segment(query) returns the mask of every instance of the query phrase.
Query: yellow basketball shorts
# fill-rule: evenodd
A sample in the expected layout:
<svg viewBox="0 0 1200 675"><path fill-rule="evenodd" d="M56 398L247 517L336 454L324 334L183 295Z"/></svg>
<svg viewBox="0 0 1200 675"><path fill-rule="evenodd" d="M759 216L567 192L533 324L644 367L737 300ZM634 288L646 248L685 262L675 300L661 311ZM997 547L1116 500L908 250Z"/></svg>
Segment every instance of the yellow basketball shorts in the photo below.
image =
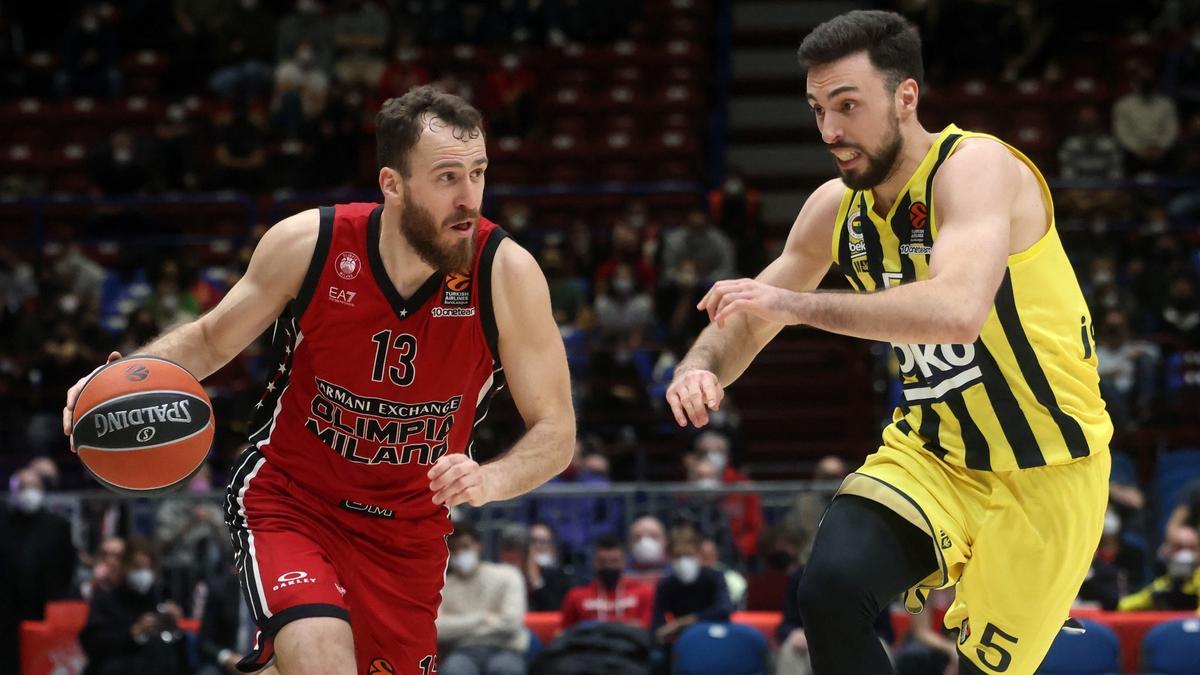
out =
<svg viewBox="0 0 1200 675"><path fill-rule="evenodd" d="M1002 472L981 471L950 465L921 450L883 446L845 480L838 493L865 497L885 505L930 535L939 569L905 594L905 608L914 613L922 610L926 589L956 586L956 599L944 617L946 628L959 631L959 651L985 672L1030 675L1038 668L1067 617L1091 563L1101 535L1107 501L1111 458L1106 451L1065 464Z"/></svg>

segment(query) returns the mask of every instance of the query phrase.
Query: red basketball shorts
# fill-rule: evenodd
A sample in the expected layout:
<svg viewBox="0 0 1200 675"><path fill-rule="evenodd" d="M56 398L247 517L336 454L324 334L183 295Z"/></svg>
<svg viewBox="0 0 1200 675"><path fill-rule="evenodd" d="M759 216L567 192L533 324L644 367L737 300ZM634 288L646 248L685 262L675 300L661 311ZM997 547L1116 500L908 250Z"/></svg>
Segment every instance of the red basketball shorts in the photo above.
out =
<svg viewBox="0 0 1200 675"><path fill-rule="evenodd" d="M393 518L390 512L348 502L330 503L299 486L268 462L260 451L252 447L240 457L227 493L225 515L231 534L244 598L259 629L254 647L238 666L244 672L253 672L267 665L274 656L273 636L288 622L311 617L334 617L348 621L352 628L358 672L373 675L429 675L436 670L436 618L448 555L445 536L451 528L449 519L406 520Z"/></svg>

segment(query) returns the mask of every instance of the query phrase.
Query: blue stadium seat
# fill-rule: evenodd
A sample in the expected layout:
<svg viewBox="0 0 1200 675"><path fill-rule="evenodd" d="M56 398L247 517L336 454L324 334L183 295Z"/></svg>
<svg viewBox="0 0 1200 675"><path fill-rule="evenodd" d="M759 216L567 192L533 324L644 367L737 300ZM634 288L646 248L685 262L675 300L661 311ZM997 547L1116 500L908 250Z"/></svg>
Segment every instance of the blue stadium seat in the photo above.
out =
<svg viewBox="0 0 1200 675"><path fill-rule="evenodd" d="M767 670L766 660L768 645L765 637L757 630L751 627L732 623L700 623L687 628L676 642L674 649L674 675L763 675Z"/></svg>
<svg viewBox="0 0 1200 675"><path fill-rule="evenodd" d="M1177 504L1185 487L1194 480L1200 479L1200 449L1186 448L1163 453L1157 458L1154 483L1154 498L1158 515L1156 532L1161 535L1171 512Z"/></svg>
<svg viewBox="0 0 1200 675"><path fill-rule="evenodd" d="M1146 633L1141 644L1142 653L1141 670L1159 675L1193 675L1200 670L1200 619L1189 618L1165 622L1156 626Z"/></svg>
<svg viewBox="0 0 1200 675"><path fill-rule="evenodd" d="M1110 478L1114 482L1123 485L1135 486L1139 485L1137 477L1137 468L1133 459L1127 453L1114 451L1111 454L1112 461Z"/></svg>
<svg viewBox="0 0 1200 675"><path fill-rule="evenodd" d="M526 631L529 636L529 645L526 654L526 661L531 664L544 649L544 645L538 634L527 627Z"/></svg>
<svg viewBox="0 0 1200 675"><path fill-rule="evenodd" d="M1118 638L1110 628L1100 623L1085 619L1078 619L1079 623L1087 630L1083 633L1060 631L1043 662L1036 672L1039 675L1107 675L1120 672L1120 650Z"/></svg>

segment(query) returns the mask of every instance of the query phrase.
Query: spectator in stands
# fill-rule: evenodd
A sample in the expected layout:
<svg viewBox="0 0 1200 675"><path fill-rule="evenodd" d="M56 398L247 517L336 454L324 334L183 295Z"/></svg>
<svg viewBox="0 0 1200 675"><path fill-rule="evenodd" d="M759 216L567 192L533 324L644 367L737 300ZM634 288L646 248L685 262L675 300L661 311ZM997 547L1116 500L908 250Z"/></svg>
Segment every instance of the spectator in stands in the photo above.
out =
<svg viewBox="0 0 1200 675"><path fill-rule="evenodd" d="M723 498L722 505L737 552L744 562L756 557L758 544L764 525L761 498L757 493L731 493ZM706 431L697 436L693 446L697 454L706 459L716 468L721 485L748 484L750 479L731 464L732 442L727 434L714 431Z"/></svg>
<svg viewBox="0 0 1200 675"><path fill-rule="evenodd" d="M747 581L744 575L736 569L721 562L718 547L715 539L710 536L701 537L698 553L698 559L702 567L711 568L721 574L727 587L731 603L734 608L743 608L747 589Z"/></svg>
<svg viewBox="0 0 1200 675"><path fill-rule="evenodd" d="M119 65L120 54L116 31L110 21L105 19L98 4L86 4L77 18L70 23L63 37L57 86L60 95L103 98L118 95L122 88L123 81Z"/></svg>
<svg viewBox="0 0 1200 675"><path fill-rule="evenodd" d="M196 640L199 664L195 675L223 675L227 673L237 673L236 665L252 648L256 634L257 628L245 602L242 597L236 568L230 565L225 572L206 583L207 592L203 606L203 612Z"/></svg>
<svg viewBox="0 0 1200 675"><path fill-rule="evenodd" d="M436 622L440 651L444 656L439 659L438 672L442 675L524 675L526 668L524 655L529 643L524 623L526 608L524 584L520 572L513 567L480 560L481 544L476 529L468 523L459 522L447 540L450 552L449 569L442 595L442 602Z"/></svg>
<svg viewBox="0 0 1200 675"><path fill-rule="evenodd" d="M9 247L0 247L0 317L19 314L26 302L36 297L38 293L38 288L32 265L22 259ZM7 339L12 333L5 332L3 339Z"/></svg>
<svg viewBox="0 0 1200 675"><path fill-rule="evenodd" d="M695 260L688 258L681 261L674 274L666 277L664 285L660 287L656 295L655 305L659 322L667 328L673 349L683 354L687 348L708 324L706 315L694 309L710 287L700 276Z"/></svg>
<svg viewBox="0 0 1200 675"><path fill-rule="evenodd" d="M1171 280L1167 290L1167 296L1161 314L1162 332L1179 340L1185 348L1195 348L1200 346L1200 297L1197 296L1195 280L1189 275L1181 273Z"/></svg>
<svg viewBox="0 0 1200 675"><path fill-rule="evenodd" d="M91 576L81 590L81 594L84 599L90 599L97 589L110 590L115 589L124 582L124 561L126 553L126 542L122 537L110 536L103 539L98 546L96 554L92 558Z"/></svg>
<svg viewBox="0 0 1200 675"><path fill-rule="evenodd" d="M196 159L195 154L197 146L195 126L182 103L173 103L167 106L164 116L156 122L154 133L155 156L154 183L157 189L168 191L177 191L197 188L198 176L195 165Z"/></svg>
<svg viewBox="0 0 1200 675"><path fill-rule="evenodd" d="M168 329L175 325L195 319L200 313L199 303L187 287L179 263L173 259L167 259L160 265L155 282L154 293L145 297L144 306L150 310L156 324L162 329Z"/></svg>
<svg viewBox="0 0 1200 675"><path fill-rule="evenodd" d="M1114 105L1112 113L1114 134L1127 155L1127 163L1132 173L1160 173L1168 166L1167 160L1179 134L1178 114L1175 103L1160 90L1151 72L1143 71L1134 76L1132 91L1118 98Z"/></svg>
<svg viewBox="0 0 1200 675"><path fill-rule="evenodd" d="M600 264L596 270L595 281L598 288L605 282L611 281L618 267L625 265L631 268L639 286L645 289L655 288L658 278L658 273L655 267L653 258L647 255L646 246L638 229L618 218L613 224L611 239L611 250L609 258ZM572 237L577 233L572 231Z"/></svg>
<svg viewBox="0 0 1200 675"><path fill-rule="evenodd" d="M499 561L514 567L523 573L527 595L527 607L529 611L557 611L561 606L563 598L571 585L570 577L560 568L553 534L546 525L538 523L528 526L512 522L501 530L498 543L498 553Z"/></svg>
<svg viewBox="0 0 1200 675"><path fill-rule="evenodd" d="M170 674L186 672L186 644L178 630L178 621L182 615L177 605L171 602L162 602L161 588L157 581L157 555L152 545L144 540L130 540L120 574L122 582L113 589L95 588L90 604L87 622L78 638L89 661L83 675L121 675L125 673L159 673Z"/></svg>
<svg viewBox="0 0 1200 675"><path fill-rule="evenodd" d="M397 40L397 45L392 59L385 64L375 97L381 102L391 98L401 96L410 89L430 82L432 78L428 69L419 62L420 51L411 44L411 32L401 30Z"/></svg>
<svg viewBox="0 0 1200 675"><path fill-rule="evenodd" d="M1070 133L1060 146L1058 151L1060 176L1067 179L1108 179L1115 180L1123 177L1123 160L1120 147L1114 137L1105 131L1098 109L1093 106L1085 106L1079 112L1077 120Z"/></svg>
<svg viewBox="0 0 1200 675"><path fill-rule="evenodd" d="M333 25L324 14L324 3L320 0L296 0L295 11L283 17L278 24L276 36L275 57L278 63L293 61L304 70L314 69L329 72L333 62L334 50Z"/></svg>
<svg viewBox="0 0 1200 675"><path fill-rule="evenodd" d="M285 62L279 66L275 73L275 88L271 104L272 131L285 140L315 141L315 132L327 104L328 78L321 70L304 71L294 62Z"/></svg>
<svg viewBox="0 0 1200 675"><path fill-rule="evenodd" d="M165 500L158 510L155 534L157 547L161 554L161 565L163 585L170 597L183 601L190 598L192 590L198 582L214 575L222 569L228 556L228 532L225 527L223 513L215 502L205 498L213 489L210 466L205 462L187 484L187 493L198 498Z"/></svg>
<svg viewBox="0 0 1200 675"><path fill-rule="evenodd" d="M644 515L635 520L630 526L628 538L632 560L628 572L632 575L636 575L656 581L669 565L669 560L666 549L666 531L660 519L650 515Z"/></svg>
<svg viewBox="0 0 1200 675"><path fill-rule="evenodd" d="M765 256L761 218L761 192L746 185L742 172L731 166L727 171L725 180L719 189L713 191L708 195L710 213L720 230L735 243L737 275L753 277L763 268Z"/></svg>
<svg viewBox="0 0 1200 675"><path fill-rule="evenodd" d="M671 644L686 627L698 622L728 622L733 609L728 590L722 574L716 570L702 566L698 558L699 538L695 530L679 529L673 532L670 545L671 571L658 582L655 593L655 602L651 627L658 644Z"/></svg>
<svg viewBox="0 0 1200 675"><path fill-rule="evenodd" d="M716 281L733 277L737 270L737 264L734 245L728 237L710 221L706 214L700 210L694 210L688 214L685 225L666 232L663 248L663 272L667 277L677 274L683 260L688 259L694 260L700 277L708 281Z"/></svg>
<svg viewBox="0 0 1200 675"><path fill-rule="evenodd" d="M251 115L245 104L235 102L233 114L218 122L216 129L216 141L214 156L218 172L217 179L220 187L244 190L257 190L263 185L262 171L266 164L265 140L266 136L264 129Z"/></svg>
<svg viewBox="0 0 1200 675"><path fill-rule="evenodd" d="M532 130L536 123L534 100L533 94L536 83L532 69L522 62L521 56L509 51L500 58L499 67L488 74L484 86L482 107L490 126L490 132L497 136L513 136L524 137Z"/></svg>
<svg viewBox="0 0 1200 675"><path fill-rule="evenodd" d="M42 476L32 468L26 467L16 472L10 481L10 492L7 505L0 505L0 570L4 571L3 584L7 587L0 603L0 667L5 672L16 672L17 631L21 620L42 620L46 601L68 598L78 556L71 539L70 524L60 516L45 509L46 486Z"/></svg>
<svg viewBox="0 0 1200 675"><path fill-rule="evenodd" d="M1116 610L1119 599L1126 594L1132 582L1140 586L1143 562L1139 552L1129 547L1123 546L1121 539L1121 518L1111 506L1106 513L1102 537L1091 567L1081 587L1077 602L1095 604L1107 611Z"/></svg>
<svg viewBox="0 0 1200 675"><path fill-rule="evenodd" d="M218 69L209 80L209 87L213 92L230 100L241 98L267 98L272 87L276 20L261 4L260 0L240 0L218 28L219 36L217 55Z"/></svg>
<svg viewBox="0 0 1200 675"><path fill-rule="evenodd" d="M784 519L784 526L788 531L793 540L811 542L810 536L816 532L816 527L836 492L836 485L848 475L849 471L845 461L836 455L827 455L818 460L811 480L831 485L831 488L819 491L805 490L793 500L792 505Z"/></svg>
<svg viewBox="0 0 1200 675"><path fill-rule="evenodd" d="M1200 539L1193 530L1178 529L1168 533L1168 539L1164 543L1161 556L1166 566L1166 573L1138 591L1121 599L1117 608L1122 611L1200 611Z"/></svg>
<svg viewBox="0 0 1200 675"><path fill-rule="evenodd" d="M1170 542L1179 540L1188 541L1194 538L1200 538L1200 479L1195 479L1186 485L1183 490L1179 501L1170 514L1164 533L1164 547Z"/></svg>
<svg viewBox="0 0 1200 675"><path fill-rule="evenodd" d="M595 307L595 327L599 338L605 343L640 341L654 322L653 300L641 284L633 266L627 263L620 263L615 268L611 279L598 283Z"/></svg>
<svg viewBox="0 0 1200 675"><path fill-rule="evenodd" d="M388 37L389 27L393 22L387 11L373 0L353 0L334 15L332 23L333 40L335 49L334 71L341 83L367 91L374 91L378 86L385 68L384 51Z"/></svg>
<svg viewBox="0 0 1200 675"><path fill-rule="evenodd" d="M1191 115L1186 121L1178 143L1178 152L1175 173L1188 177L1195 177L1200 176L1200 112ZM1186 191L1172 200L1172 213L1178 215L1189 214L1194 216L1200 208L1196 205L1200 198L1195 191Z"/></svg>
<svg viewBox="0 0 1200 675"><path fill-rule="evenodd" d="M146 143L128 130L118 130L92 153L91 162L91 181L106 194L119 195L142 192L149 187L154 159L152 152Z"/></svg>
<svg viewBox="0 0 1200 675"><path fill-rule="evenodd" d="M639 580L628 578L624 573L626 558L624 550L619 539L612 535L605 535L594 540L592 559L595 576L592 582L572 588L567 594L562 605L562 628L567 629L581 622L592 621L624 623L650 629L654 600L654 590L652 586Z"/></svg>
<svg viewBox="0 0 1200 675"><path fill-rule="evenodd" d="M528 500L529 509L523 520L544 525L551 539L558 541L552 550L566 562L581 558L596 537L615 533L624 525L622 504L619 497L604 497L588 495L535 496ZM575 454L568 469L548 482L552 486L578 485L603 490L610 485L608 460L587 438L577 438Z"/></svg>
<svg viewBox="0 0 1200 675"><path fill-rule="evenodd" d="M764 530L759 552L764 565L760 565L760 571L750 574L748 579L745 608L750 611L782 611L785 605L785 597L788 592L791 576L798 562L800 552L803 548L803 542L795 540L789 531L779 523Z"/></svg>
<svg viewBox="0 0 1200 675"><path fill-rule="evenodd" d="M541 266L546 275L554 314L557 323L562 327L585 327L590 325L592 312L588 301L585 281L571 272L563 249L558 246L547 246L541 250L540 260Z"/></svg>
<svg viewBox="0 0 1200 675"><path fill-rule="evenodd" d="M99 301L100 290L107 275L103 267L85 255L78 243L69 243L62 257L54 263L54 274L64 282L64 289L77 296L81 304L93 304Z"/></svg>
<svg viewBox="0 0 1200 675"><path fill-rule="evenodd" d="M1096 349L1099 366L1101 392L1114 423L1118 428L1123 429L1145 423L1150 417L1154 391L1154 377L1160 358L1160 351L1154 343L1133 339L1125 312L1118 309L1111 309L1105 312L1102 325L1097 332Z"/></svg>

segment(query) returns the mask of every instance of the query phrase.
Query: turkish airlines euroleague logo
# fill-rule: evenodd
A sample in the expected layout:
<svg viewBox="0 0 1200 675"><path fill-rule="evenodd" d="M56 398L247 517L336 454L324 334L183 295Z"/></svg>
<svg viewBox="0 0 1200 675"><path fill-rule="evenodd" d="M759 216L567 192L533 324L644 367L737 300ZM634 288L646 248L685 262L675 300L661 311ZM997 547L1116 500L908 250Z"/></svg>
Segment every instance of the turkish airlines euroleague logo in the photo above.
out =
<svg viewBox="0 0 1200 675"><path fill-rule="evenodd" d="M445 286L442 304L446 306L462 306L470 304L470 298L471 278L469 274L453 273L446 276Z"/></svg>
<svg viewBox="0 0 1200 675"><path fill-rule="evenodd" d="M361 270L361 262L358 256L352 252L345 251L339 254L334 262L334 267L339 277L348 280L356 278Z"/></svg>

